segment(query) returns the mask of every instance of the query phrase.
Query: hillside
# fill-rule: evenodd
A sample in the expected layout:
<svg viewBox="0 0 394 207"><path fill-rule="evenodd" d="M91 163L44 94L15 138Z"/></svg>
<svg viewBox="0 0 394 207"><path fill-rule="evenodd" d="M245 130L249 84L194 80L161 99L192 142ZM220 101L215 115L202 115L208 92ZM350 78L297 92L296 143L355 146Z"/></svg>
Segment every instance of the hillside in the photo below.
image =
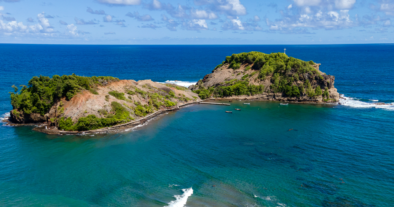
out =
<svg viewBox="0 0 394 207"><path fill-rule="evenodd" d="M50 126L67 131L84 131L98 129L126 123L139 118L144 117L157 111L164 110L188 103L200 100L197 95L186 88L168 84L163 84L146 80L139 81L129 80L121 80L111 77L84 77L73 75L67 76L65 75L60 77L56 75L51 78L42 76L38 77L34 77L29 81L28 86L23 86L21 90L14 86L15 91L11 95L11 101L13 108L10 119L14 123L41 123L48 122Z"/></svg>
<svg viewBox="0 0 394 207"><path fill-rule="evenodd" d="M318 103L325 102L338 102L339 96L336 88L334 87L335 77L324 73L319 70L320 64L317 64L312 61L307 62L296 58L290 57L283 53L278 53L266 54L259 52L251 52L247 53L234 54L231 56L227 56L225 60L213 70L211 74L206 75L202 80L198 81L196 85L189 87L193 92L198 94L201 99L213 98L230 99L252 99L278 101L305 102L314 102Z"/></svg>

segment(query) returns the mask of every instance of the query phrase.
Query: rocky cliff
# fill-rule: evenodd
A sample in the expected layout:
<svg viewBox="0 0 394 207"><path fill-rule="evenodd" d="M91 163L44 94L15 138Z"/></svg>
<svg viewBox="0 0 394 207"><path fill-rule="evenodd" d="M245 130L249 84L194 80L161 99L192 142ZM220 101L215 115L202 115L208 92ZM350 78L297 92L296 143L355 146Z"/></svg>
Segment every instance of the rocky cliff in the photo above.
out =
<svg viewBox="0 0 394 207"><path fill-rule="evenodd" d="M71 76L50 78L46 77L41 77L29 82L29 87L26 86L18 93L16 88L14 93L11 94L12 103L14 108L11 112L10 120L14 123L49 123L49 126L55 127L61 130L72 131L84 131L108 127L129 122L136 119L143 117L158 111L176 107L185 104L201 100L198 95L186 88L174 85L154 82L150 80L144 80L140 81L112 79L108 81L98 81L93 79L73 75ZM84 84L86 78L88 84Z"/></svg>
<svg viewBox="0 0 394 207"><path fill-rule="evenodd" d="M320 64L317 64L312 61L307 62L287 56L286 54L280 53L265 54L258 52L236 54L226 57L226 60L215 68L212 73L207 75L195 85L189 88L198 94L202 99L211 98L234 99L253 99L277 101L302 102L314 102L318 103L327 102L338 102L339 98L339 94L334 86L335 81L335 77L324 73L320 71Z"/></svg>

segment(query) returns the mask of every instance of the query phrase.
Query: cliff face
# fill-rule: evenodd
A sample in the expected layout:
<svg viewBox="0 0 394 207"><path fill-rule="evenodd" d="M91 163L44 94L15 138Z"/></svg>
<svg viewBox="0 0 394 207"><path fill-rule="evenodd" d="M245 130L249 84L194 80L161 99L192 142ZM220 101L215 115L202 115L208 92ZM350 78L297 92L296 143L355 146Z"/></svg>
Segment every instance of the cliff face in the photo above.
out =
<svg viewBox="0 0 394 207"><path fill-rule="evenodd" d="M312 62L304 62L296 59L292 60L284 54L272 54L268 55L261 53L256 53L264 55L265 59L260 64L256 58L253 62L253 57L249 57L249 61L242 61L242 57L236 62L229 57L210 74L206 75L202 80L198 81L196 85L188 87L193 91L206 98L210 97L228 99L256 99L276 101L309 102L339 102L339 95L336 88L334 87L335 77L324 73L320 71L320 65ZM242 53L246 57L251 53Z"/></svg>
<svg viewBox="0 0 394 207"><path fill-rule="evenodd" d="M89 118L88 121L110 121L110 125L114 125L127 122L147 115L154 112L201 100L198 95L186 88L168 84L163 84L147 80L138 81L130 80L118 80L95 88L94 93L88 90L82 90L77 93L68 101L65 96L55 102L46 114L34 113L27 114L21 109L16 109L12 110L10 120L15 123L37 123L49 121L52 126L56 126L62 129L62 122L64 128L68 127L76 131L79 130L77 125L85 118L94 116L97 118ZM108 126L103 123L92 129ZM73 121L66 124L64 120ZM75 124L74 129L70 124ZM90 129L85 127L84 130Z"/></svg>

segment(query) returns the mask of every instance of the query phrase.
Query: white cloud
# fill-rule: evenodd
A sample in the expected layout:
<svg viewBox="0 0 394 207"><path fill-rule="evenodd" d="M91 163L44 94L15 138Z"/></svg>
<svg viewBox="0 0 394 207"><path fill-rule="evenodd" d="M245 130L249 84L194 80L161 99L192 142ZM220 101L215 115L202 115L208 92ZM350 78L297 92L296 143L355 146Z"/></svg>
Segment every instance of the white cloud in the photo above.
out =
<svg viewBox="0 0 394 207"><path fill-rule="evenodd" d="M2 6L0 6L0 11L4 10L4 7Z"/></svg>
<svg viewBox="0 0 394 207"><path fill-rule="evenodd" d="M254 21L259 22L260 20L259 16L255 15L254 17Z"/></svg>
<svg viewBox="0 0 394 207"><path fill-rule="evenodd" d="M183 28L184 28L188 30L203 30L208 29L208 27L205 19L193 19L193 20L186 22L183 23Z"/></svg>
<svg viewBox="0 0 394 207"><path fill-rule="evenodd" d="M70 25L67 25L68 32L72 35L77 36L78 36L77 28L78 27L73 24L68 24Z"/></svg>
<svg viewBox="0 0 394 207"><path fill-rule="evenodd" d="M391 21L390 20L386 20L388 21L385 21L384 26L390 26L391 25Z"/></svg>
<svg viewBox="0 0 394 207"><path fill-rule="evenodd" d="M212 12L208 12L204 10L200 10L196 9L198 10L193 10L191 11L191 15L193 18L200 19L216 19L217 17L217 15L216 14Z"/></svg>
<svg viewBox="0 0 394 207"><path fill-rule="evenodd" d="M294 0L294 1L297 6L302 6L300 7L307 6L316 6L320 4L321 2L321 0Z"/></svg>
<svg viewBox="0 0 394 207"><path fill-rule="evenodd" d="M351 9L356 2L356 0L335 0L335 7L338 9Z"/></svg>
<svg viewBox="0 0 394 207"><path fill-rule="evenodd" d="M142 2L139 0L97 0L98 2L106 4L117 5L138 5Z"/></svg>
<svg viewBox="0 0 394 207"><path fill-rule="evenodd" d="M107 16L103 17L103 21L106 22L111 22L112 20L113 19L111 15L105 15Z"/></svg>
<svg viewBox="0 0 394 207"><path fill-rule="evenodd" d="M153 0L152 5L154 9L160 9L161 7L161 3L157 0Z"/></svg>
<svg viewBox="0 0 394 207"><path fill-rule="evenodd" d="M291 4L286 8L290 9L294 6Z"/></svg>
<svg viewBox="0 0 394 207"><path fill-rule="evenodd" d="M246 13L246 9L240 2L240 0L194 0L194 2L198 5L208 5L212 10L217 11L225 12L226 14L234 16L243 15L247 14Z"/></svg>
<svg viewBox="0 0 394 207"><path fill-rule="evenodd" d="M245 30L245 28L242 23L240 19L237 17L236 19L232 19L223 24L222 28L225 30Z"/></svg>
<svg viewBox="0 0 394 207"><path fill-rule="evenodd" d="M383 1L381 5L380 6L380 10L384 12L388 15L393 15L394 17L394 1L391 2L387 1Z"/></svg>

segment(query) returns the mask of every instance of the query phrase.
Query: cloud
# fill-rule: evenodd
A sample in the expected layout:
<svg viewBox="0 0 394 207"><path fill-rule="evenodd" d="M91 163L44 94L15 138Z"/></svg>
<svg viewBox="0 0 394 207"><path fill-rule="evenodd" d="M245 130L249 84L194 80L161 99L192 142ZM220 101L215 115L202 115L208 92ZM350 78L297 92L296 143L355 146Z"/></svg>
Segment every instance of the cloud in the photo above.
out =
<svg viewBox="0 0 394 207"><path fill-rule="evenodd" d="M226 13L227 15L236 16L242 15L246 15L246 9L240 2L240 0L194 0L195 4L200 5L207 5L214 11L218 11Z"/></svg>
<svg viewBox="0 0 394 207"><path fill-rule="evenodd" d="M27 22L34 22L34 19L30 17L28 19L27 17Z"/></svg>
<svg viewBox="0 0 394 207"><path fill-rule="evenodd" d="M97 24L97 22L94 18L94 20L86 21L82 19L80 19L76 17L74 18L76 25L92 25Z"/></svg>
<svg viewBox="0 0 394 207"><path fill-rule="evenodd" d="M132 18L134 18L139 21L152 21L154 20L151 16L147 14L145 15L141 15L137 12L135 12L133 13L129 12L125 15Z"/></svg>
<svg viewBox="0 0 394 207"><path fill-rule="evenodd" d="M157 0L153 0L152 3L146 4L144 4L144 6L146 9L153 10L159 10L163 8L162 5L162 3Z"/></svg>
<svg viewBox="0 0 394 207"><path fill-rule="evenodd" d="M58 22L62 25L68 25L67 22L61 20Z"/></svg>
<svg viewBox="0 0 394 207"><path fill-rule="evenodd" d="M77 36L78 36L77 28L78 27L73 24L68 24L70 25L67 25L68 32L72 35Z"/></svg>
<svg viewBox="0 0 394 207"><path fill-rule="evenodd" d="M394 16L394 0L383 0L381 1L380 10L384 12L385 12L385 14Z"/></svg>
<svg viewBox="0 0 394 207"><path fill-rule="evenodd" d="M261 21L260 20L259 16L255 15L254 17L254 21L257 22Z"/></svg>
<svg viewBox="0 0 394 207"><path fill-rule="evenodd" d="M104 35L113 35L117 33L114 32L108 32L104 33Z"/></svg>
<svg viewBox="0 0 394 207"><path fill-rule="evenodd" d="M45 13L41 13L37 14L38 24L32 25L25 25L21 22L14 21L10 21L6 23L1 20L0 21L0 32L3 32L9 34L14 34L25 33L23 34L30 33L38 33L47 34L54 33L54 29L53 28L50 24L48 19L46 18L45 17Z"/></svg>
<svg viewBox="0 0 394 207"><path fill-rule="evenodd" d="M88 14L89 13L99 15L105 15L106 14L104 10L94 10L89 7L87 9Z"/></svg>
<svg viewBox="0 0 394 207"><path fill-rule="evenodd" d="M139 0L95 0L97 1L104 4L113 5L138 5L142 2Z"/></svg>
<svg viewBox="0 0 394 207"><path fill-rule="evenodd" d="M196 30L196 31L208 29L208 27L205 19L194 19L192 20L191 20L187 22L183 22L182 26L183 26L184 29L189 30Z"/></svg>
<svg viewBox="0 0 394 207"><path fill-rule="evenodd" d="M206 10L201 10L195 9L197 10L192 10L191 12L191 16L196 19L214 19L218 18L216 14L214 12L204 11Z"/></svg>
<svg viewBox="0 0 394 207"><path fill-rule="evenodd" d="M154 24L145 24L139 27L142 28L148 28L153 29L160 28L160 27Z"/></svg>
<svg viewBox="0 0 394 207"><path fill-rule="evenodd" d="M347 9L351 9L356 2L356 0L335 0L335 7L338 9L343 9L341 10Z"/></svg>
<svg viewBox="0 0 394 207"><path fill-rule="evenodd" d="M302 7L307 6L318 6L321 2L321 0L294 0L294 3L298 6Z"/></svg>
<svg viewBox="0 0 394 207"><path fill-rule="evenodd" d="M240 19L238 17L235 19L231 19L231 20L224 23L222 27L223 30L243 30L245 29Z"/></svg>
<svg viewBox="0 0 394 207"><path fill-rule="evenodd" d="M107 15L103 17L103 21L106 22L112 22L113 17L111 15Z"/></svg>
<svg viewBox="0 0 394 207"><path fill-rule="evenodd" d="M179 24L179 23L172 19L169 19L166 15L162 14L162 20L167 23L166 24L167 29L169 29L171 31L175 31L178 29L176 29Z"/></svg>
<svg viewBox="0 0 394 207"><path fill-rule="evenodd" d="M51 32L55 31L54 30L51 26L48 19L46 18L44 13L41 13L37 15L37 17L38 21L43 28L44 31L48 33Z"/></svg>
<svg viewBox="0 0 394 207"><path fill-rule="evenodd" d="M0 11L4 10L4 7L2 6L0 6Z"/></svg>

